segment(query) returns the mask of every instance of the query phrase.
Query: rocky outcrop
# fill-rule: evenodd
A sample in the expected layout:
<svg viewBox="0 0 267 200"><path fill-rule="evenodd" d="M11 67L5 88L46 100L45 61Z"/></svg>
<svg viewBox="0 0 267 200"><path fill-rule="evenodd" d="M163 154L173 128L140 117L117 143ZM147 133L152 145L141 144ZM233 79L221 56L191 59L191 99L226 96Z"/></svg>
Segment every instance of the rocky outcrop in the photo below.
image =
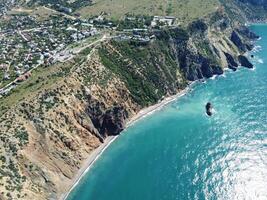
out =
<svg viewBox="0 0 267 200"><path fill-rule="evenodd" d="M243 36L250 40L254 40L259 39L259 36L257 35L253 32L246 26L241 26L237 28L236 31Z"/></svg>
<svg viewBox="0 0 267 200"><path fill-rule="evenodd" d="M234 71L236 71L238 66L238 64L235 60L231 54L224 52L224 54L226 57L228 65L228 67Z"/></svg>
<svg viewBox="0 0 267 200"><path fill-rule="evenodd" d="M105 139L99 132L97 128L96 129L91 119L88 115L87 113L83 112L78 112L80 113L75 113L75 115L74 115L77 121L80 125L91 133L95 135L100 141L100 142L104 142L104 138Z"/></svg>
<svg viewBox="0 0 267 200"><path fill-rule="evenodd" d="M262 7L267 8L267 0L237 0L243 3L249 3L256 6L264 6Z"/></svg>
<svg viewBox="0 0 267 200"><path fill-rule="evenodd" d="M242 41L242 40L239 35L238 35L236 31L233 31L230 38L231 40L238 48L240 50L243 52L245 52L247 50L246 46Z"/></svg>
<svg viewBox="0 0 267 200"><path fill-rule="evenodd" d="M94 105L92 104L88 106L87 111L86 111L88 115L91 118L95 128L100 132L101 138L105 138L109 135L118 135L125 127L125 122L128 117L128 113L127 112L124 108L119 106L115 106L111 108L106 110L101 103L97 103Z"/></svg>
<svg viewBox="0 0 267 200"><path fill-rule="evenodd" d="M205 20L196 20L189 24L188 29L191 35L192 34L204 34L204 32L208 30L208 26L207 25L204 21Z"/></svg>
<svg viewBox="0 0 267 200"><path fill-rule="evenodd" d="M213 112L212 114L212 104L209 102L208 102L205 107L206 107L206 113L208 116L212 116Z"/></svg>
<svg viewBox="0 0 267 200"><path fill-rule="evenodd" d="M238 57L239 63L240 61L241 66L248 68L253 68L253 64L248 60L248 58L242 55L239 55Z"/></svg>
<svg viewBox="0 0 267 200"><path fill-rule="evenodd" d="M212 61L208 58L198 54L194 54L191 52L186 51L179 55L179 59L181 68L185 75L186 79L193 81L205 78L209 78L213 76L214 75L220 75L224 72L223 71L222 67L218 65L212 63Z"/></svg>

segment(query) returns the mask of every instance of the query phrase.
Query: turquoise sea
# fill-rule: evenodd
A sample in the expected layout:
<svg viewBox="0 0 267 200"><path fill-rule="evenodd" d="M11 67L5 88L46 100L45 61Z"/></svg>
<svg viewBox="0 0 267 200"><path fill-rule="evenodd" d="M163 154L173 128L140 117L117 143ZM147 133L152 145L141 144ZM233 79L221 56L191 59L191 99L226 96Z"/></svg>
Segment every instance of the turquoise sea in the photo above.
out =
<svg viewBox="0 0 267 200"><path fill-rule="evenodd" d="M113 142L69 196L68 200L210 200L267 200L267 25L254 25L250 28L263 38L257 42L257 49L252 53L256 56L251 60L256 66L255 70L241 68L236 72L229 71L223 76L217 77L213 80L209 79L206 83L194 84L191 92L150 115L142 119L127 129L117 140ZM216 114L212 117L206 117L204 105L209 101L215 106Z"/></svg>

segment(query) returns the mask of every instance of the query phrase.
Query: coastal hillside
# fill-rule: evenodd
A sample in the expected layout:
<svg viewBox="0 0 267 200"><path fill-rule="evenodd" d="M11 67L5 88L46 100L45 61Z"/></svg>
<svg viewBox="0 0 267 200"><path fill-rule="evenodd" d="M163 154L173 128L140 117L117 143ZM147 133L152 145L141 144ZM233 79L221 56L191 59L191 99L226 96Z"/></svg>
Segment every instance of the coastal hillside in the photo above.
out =
<svg viewBox="0 0 267 200"><path fill-rule="evenodd" d="M220 8L198 20L194 20L184 27L161 27L139 32L114 35L110 33L110 37L104 37L91 45L78 52L75 57L63 63L57 62L51 66L44 66L32 71L31 78L18 85L12 92L0 99L0 163L1 167L0 176L0 199L58 199L72 186L74 177L83 166L89 155L109 136L118 135L125 127L128 121L143 108L154 104L186 88L190 82L203 79L222 74L225 68L229 68L235 71L241 65L249 68L254 67L243 54L253 48L253 40L258 38L247 27L234 23L224 9Z"/></svg>
<svg viewBox="0 0 267 200"><path fill-rule="evenodd" d="M221 0L221 2L225 8L229 16L230 17L234 20L242 23L251 22L261 22L266 21L267 13L267 2L263 0L237 0L231 1L233 0Z"/></svg>

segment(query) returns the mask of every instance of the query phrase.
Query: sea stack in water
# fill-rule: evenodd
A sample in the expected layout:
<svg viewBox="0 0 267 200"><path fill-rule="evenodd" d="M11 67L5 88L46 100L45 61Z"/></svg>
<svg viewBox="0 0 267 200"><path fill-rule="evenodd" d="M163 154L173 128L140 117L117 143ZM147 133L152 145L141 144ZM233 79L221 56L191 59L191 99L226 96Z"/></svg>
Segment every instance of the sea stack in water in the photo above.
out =
<svg viewBox="0 0 267 200"><path fill-rule="evenodd" d="M212 114L212 105L209 101L206 105L206 112L208 116L212 116L213 112Z"/></svg>
<svg viewBox="0 0 267 200"><path fill-rule="evenodd" d="M251 68L249 69L253 68L253 64L244 56L243 55L239 55L238 58L239 61L241 65L242 66L247 68Z"/></svg>

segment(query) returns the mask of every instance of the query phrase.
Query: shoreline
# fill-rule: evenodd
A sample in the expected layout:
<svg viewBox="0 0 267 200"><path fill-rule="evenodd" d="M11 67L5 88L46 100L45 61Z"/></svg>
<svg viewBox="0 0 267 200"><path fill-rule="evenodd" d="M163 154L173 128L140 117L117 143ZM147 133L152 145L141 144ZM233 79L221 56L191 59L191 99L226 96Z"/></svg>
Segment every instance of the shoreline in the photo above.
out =
<svg viewBox="0 0 267 200"><path fill-rule="evenodd" d="M78 171L77 175L73 178L72 183L70 187L67 191L66 193L61 194L59 200L67 200L68 197L73 190L79 183L82 178L89 172L91 168L102 154L120 135L116 135L118 136L110 136L105 139L105 140L99 147L92 151L92 152L86 160L83 165ZM127 121L124 130L131 126L139 120L148 116L161 109L165 106L174 101L187 94L188 92L195 83L200 83L200 80L196 81L193 81L188 84L186 88L180 91L176 94L171 96L166 97L161 101L153 105L142 109L136 114ZM225 75L225 71L230 70L229 68L224 68L223 71L224 71L223 75ZM220 75L214 75L209 79L214 79Z"/></svg>
<svg viewBox="0 0 267 200"><path fill-rule="evenodd" d="M60 196L59 200L67 200L68 197L73 190L79 183L82 178L89 172L91 168L102 154L120 135L116 135L118 136L110 136L105 139L105 140L99 147L92 151L92 152L85 161L83 165L78 171L74 178L73 177L72 183L70 187L67 191L66 193L62 193ZM125 127L124 131L125 130L139 120L146 117L151 114L161 109L165 106L174 101L187 94L188 92L195 83L200 83L201 81L199 80L197 81L193 81L188 84L187 87L176 94L171 96L166 97L161 101L151 106L142 109L136 114L127 121ZM228 68L224 68L223 70L224 72L223 74L224 76L226 71L231 70ZM214 75L209 79L217 79L215 78L221 75Z"/></svg>
<svg viewBox="0 0 267 200"><path fill-rule="evenodd" d="M115 136L111 136L107 137L103 143L91 153L77 173L71 182L73 182L72 183L69 189L58 198L61 200L66 200L75 187L76 187L84 176L89 172L91 168L106 149L117 139L119 135ZM174 101L187 94L194 82L191 82L186 88L180 91L175 95L170 96L163 99L163 100L156 104L142 109L135 115L126 122L126 126L125 129L126 129L131 126L136 122L141 119L161 109L165 106Z"/></svg>
<svg viewBox="0 0 267 200"><path fill-rule="evenodd" d="M92 152L85 161L82 166L78 171L74 178L73 177L72 183L66 193L60 194L62 195L58 198L61 200L66 200L75 187L78 185L81 180L87 173L93 165L98 159L106 149L118 136L110 136L105 139L105 140L99 147L92 151Z"/></svg>
<svg viewBox="0 0 267 200"><path fill-rule="evenodd" d="M187 94L187 93L190 89L190 88L194 82L191 82L187 87L176 94L165 98L163 100L156 104L142 109L135 115L131 118L129 120L126 124L126 128L130 127L131 126L136 122L141 119L151 114L156 111L160 110L161 109L165 106L183 96Z"/></svg>

